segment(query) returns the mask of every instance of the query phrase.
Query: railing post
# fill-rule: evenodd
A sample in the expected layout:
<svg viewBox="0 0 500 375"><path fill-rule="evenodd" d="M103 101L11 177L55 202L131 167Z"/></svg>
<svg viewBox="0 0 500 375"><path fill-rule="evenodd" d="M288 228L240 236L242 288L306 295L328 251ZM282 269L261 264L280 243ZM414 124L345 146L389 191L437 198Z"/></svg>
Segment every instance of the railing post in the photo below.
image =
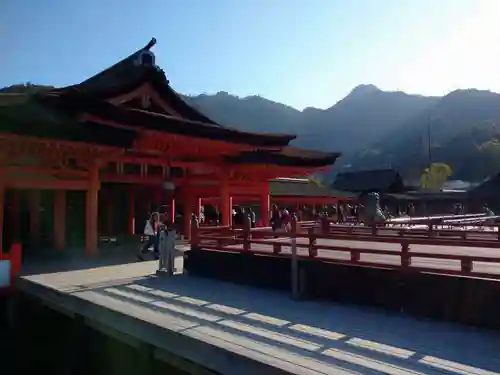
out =
<svg viewBox="0 0 500 375"><path fill-rule="evenodd" d="M195 249L199 247L199 222L197 216L193 213L191 219L190 237L190 241L191 249Z"/></svg>
<svg viewBox="0 0 500 375"><path fill-rule="evenodd" d="M401 266L402 268L406 268L411 266L411 256L409 250L410 250L410 246L408 242L402 242L401 245Z"/></svg>
<svg viewBox="0 0 500 375"><path fill-rule="evenodd" d="M464 273L468 274L472 272L473 267L473 263L471 259L469 258L462 258L461 261L461 269L462 273Z"/></svg>
<svg viewBox="0 0 500 375"><path fill-rule="evenodd" d="M313 258L317 256L316 239L314 235L314 228L309 228L308 230L309 246L308 250L309 252L309 256Z"/></svg>
<svg viewBox="0 0 500 375"><path fill-rule="evenodd" d="M297 220L295 214L292 214L291 221L291 284L292 298L296 299L299 298L299 288L298 277L299 269L297 249Z"/></svg>
<svg viewBox="0 0 500 375"><path fill-rule="evenodd" d="M431 221L429 221L428 228L429 237L433 237L435 235L434 228L434 223Z"/></svg>

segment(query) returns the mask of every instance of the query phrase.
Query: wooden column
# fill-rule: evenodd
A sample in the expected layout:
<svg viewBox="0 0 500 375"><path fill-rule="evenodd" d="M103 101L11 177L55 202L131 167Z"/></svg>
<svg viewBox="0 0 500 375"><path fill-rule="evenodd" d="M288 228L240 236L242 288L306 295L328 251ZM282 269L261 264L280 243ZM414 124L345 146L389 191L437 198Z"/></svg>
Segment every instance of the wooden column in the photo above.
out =
<svg viewBox="0 0 500 375"><path fill-rule="evenodd" d="M66 235L66 190L55 190L54 205L53 220L54 239L54 243L56 250L64 250L66 245L65 241Z"/></svg>
<svg viewBox="0 0 500 375"><path fill-rule="evenodd" d="M5 194L5 171L4 167L1 163L0 166L0 254L2 254L3 250L3 237L4 217Z"/></svg>
<svg viewBox="0 0 500 375"><path fill-rule="evenodd" d="M156 211L160 211L160 207L162 203L162 191L160 188L156 188L154 192L154 199L156 207Z"/></svg>
<svg viewBox="0 0 500 375"><path fill-rule="evenodd" d="M267 182L261 186L260 202L261 214L261 225L265 227L269 226L270 224L270 200L269 183Z"/></svg>
<svg viewBox="0 0 500 375"><path fill-rule="evenodd" d="M86 255L92 255L96 253L98 249L98 196L100 187L99 174L99 168L97 164L90 169L89 184L86 196Z"/></svg>
<svg viewBox="0 0 500 375"><path fill-rule="evenodd" d="M176 211L175 204L175 196L172 194L169 201L169 219L172 224L176 223L175 222Z"/></svg>
<svg viewBox="0 0 500 375"><path fill-rule="evenodd" d="M29 226L30 234L29 232L31 245L36 248L39 246L40 238L40 190L29 190Z"/></svg>
<svg viewBox="0 0 500 375"><path fill-rule="evenodd" d="M106 204L106 231L108 235L112 235L114 230L114 206L113 191L107 189L107 192L106 197L107 195Z"/></svg>
<svg viewBox="0 0 500 375"><path fill-rule="evenodd" d="M221 185L220 191L221 215L221 226L230 226L232 223L232 200L229 191L229 186L225 180Z"/></svg>
<svg viewBox="0 0 500 375"><path fill-rule="evenodd" d="M191 218L193 211L194 198L192 194L188 189L184 193L184 198L183 205L184 209L183 216L183 232L186 238L190 239L191 219Z"/></svg>
<svg viewBox="0 0 500 375"><path fill-rule="evenodd" d="M261 218L262 226L266 227L269 226L270 219L269 214L270 216L270 197L268 192L267 191L262 194L260 199L261 213Z"/></svg>
<svg viewBox="0 0 500 375"><path fill-rule="evenodd" d="M12 208L9 219L12 223L11 227L13 232L12 235L13 240L16 242L20 241L21 229L21 192L18 190L14 190L12 197Z"/></svg>
<svg viewBox="0 0 500 375"><path fill-rule="evenodd" d="M129 233L133 235L135 235L135 190L133 186L131 186L129 190L129 200L128 207L129 205L128 217Z"/></svg>

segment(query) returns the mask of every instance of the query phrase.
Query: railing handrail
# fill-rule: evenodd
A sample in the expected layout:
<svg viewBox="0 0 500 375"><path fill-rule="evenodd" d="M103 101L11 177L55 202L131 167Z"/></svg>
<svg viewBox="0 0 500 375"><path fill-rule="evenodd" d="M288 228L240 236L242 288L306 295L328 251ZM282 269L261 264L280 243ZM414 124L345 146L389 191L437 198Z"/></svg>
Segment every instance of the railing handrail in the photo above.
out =
<svg viewBox="0 0 500 375"><path fill-rule="evenodd" d="M474 262L498 263L500 267L500 253L482 254L474 254L474 248L500 248L500 240L470 240L428 237L404 237L381 235L377 236L369 235L364 235L317 233L311 230L306 233L300 231L300 226L292 221L292 232L285 233L258 229L251 229L248 225L242 229L223 232L202 233L192 244L192 248L200 248L204 250L215 251L270 255L271 256L290 257L291 255L283 253L282 247L308 249L308 255L297 254L298 258L311 259L319 261L348 264L352 265L398 269L402 268L420 271L479 277L486 277L500 279L500 274L485 272L474 271ZM413 257L452 260L460 261L460 271L436 267L412 266ZM359 248L348 244L340 245L334 241L326 244L317 242L322 239L331 240L346 240L358 242L364 242L392 244L400 244L401 251L393 247ZM470 248L470 254L455 254L448 252L436 253L421 248L416 252L411 252L413 246L429 245L447 248L457 247ZM361 254L400 255L400 264L396 265L378 261L361 260ZM349 260L326 257L317 253L321 251L330 251L349 253ZM266 251L262 249L263 245L271 246L272 250ZM296 241L290 241L295 237ZM270 238L261 238L266 236Z"/></svg>

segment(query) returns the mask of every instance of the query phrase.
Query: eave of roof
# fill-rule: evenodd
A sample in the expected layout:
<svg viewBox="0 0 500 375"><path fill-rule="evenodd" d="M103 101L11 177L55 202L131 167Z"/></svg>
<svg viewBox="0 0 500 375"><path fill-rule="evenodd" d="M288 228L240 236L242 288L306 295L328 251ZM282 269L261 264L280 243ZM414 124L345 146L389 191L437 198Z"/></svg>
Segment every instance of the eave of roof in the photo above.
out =
<svg viewBox="0 0 500 375"><path fill-rule="evenodd" d="M107 127L102 126L94 123L89 123L84 126L77 125L75 119L60 111L55 111L48 107L42 104L31 95L24 95L24 98L16 103L11 103L8 105L0 106L0 132L24 136L55 140L90 143L111 147L128 148L132 146L133 142L137 135L135 131L131 130Z"/></svg>
<svg viewBox="0 0 500 375"><path fill-rule="evenodd" d="M45 104L63 111L69 111L74 114L87 113L102 119L129 126L138 130L150 130L184 135L193 137L224 141L252 146L269 147L284 147L296 136L277 134L264 134L245 132L198 122L185 120L175 117L136 109L128 108L103 101L81 92L76 89L62 93L52 93L40 95L39 100Z"/></svg>
<svg viewBox="0 0 500 375"><path fill-rule="evenodd" d="M328 153L302 149L291 147L286 147L279 151L265 150L260 150L244 152L233 156L228 156L225 158L228 163L239 164L270 164L282 166L289 166L311 168L320 168L332 165L341 154L339 153Z"/></svg>
<svg viewBox="0 0 500 375"><path fill-rule="evenodd" d="M140 54L145 51L149 51L156 43L156 39L154 37L148 44L117 63L97 74L78 84L58 89L52 90L52 93L57 93L62 94L76 90L103 100L107 100L135 90L145 83L150 83L161 99L166 103L170 104L177 113L185 120L203 123L229 130L236 131L238 130L220 125L184 101L181 96L172 89L163 71L158 66L147 66L137 65L136 61ZM267 134L246 132L247 135L252 135L254 139L259 136L265 137ZM294 135L279 135L282 137L292 140L296 138Z"/></svg>

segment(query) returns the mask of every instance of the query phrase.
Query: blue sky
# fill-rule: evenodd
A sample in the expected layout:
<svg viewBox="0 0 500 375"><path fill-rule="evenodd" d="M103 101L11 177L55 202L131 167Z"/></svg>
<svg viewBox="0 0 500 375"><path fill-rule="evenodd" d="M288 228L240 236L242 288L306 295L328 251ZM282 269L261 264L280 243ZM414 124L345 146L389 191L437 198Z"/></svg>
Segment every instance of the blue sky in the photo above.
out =
<svg viewBox="0 0 500 375"><path fill-rule="evenodd" d="M177 91L188 94L211 93L225 91L239 96L258 95L301 109L308 106L323 108L330 107L358 84L374 84L383 89L430 95L441 95L458 88L476 88L500 91L500 0L175 0L1 0L0 7L0 87L21 82L28 82L63 86L79 82L128 55L148 42L153 35L159 42L154 48L158 64L164 69L172 85Z"/></svg>

